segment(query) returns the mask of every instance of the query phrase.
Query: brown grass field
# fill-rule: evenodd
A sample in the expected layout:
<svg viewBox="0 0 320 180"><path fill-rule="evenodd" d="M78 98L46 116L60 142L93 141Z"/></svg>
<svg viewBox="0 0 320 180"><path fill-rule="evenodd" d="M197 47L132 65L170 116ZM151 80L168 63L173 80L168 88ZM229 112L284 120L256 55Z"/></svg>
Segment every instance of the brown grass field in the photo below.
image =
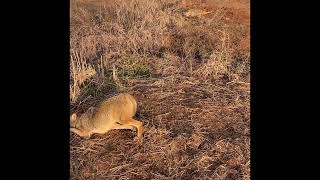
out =
<svg viewBox="0 0 320 180"><path fill-rule="evenodd" d="M135 140L136 132L128 130L113 130L103 135L93 135L91 139L85 140L70 132L70 179L212 179L217 180L250 179L250 0L113 0L71 0L70 29L70 71L71 75L70 84L71 113L83 113L88 107L96 105L102 100L119 92L119 88L112 79L112 66L117 65L119 78L125 87L123 91L134 95L138 102L138 112L135 118L145 123L144 144L140 147Z"/></svg>

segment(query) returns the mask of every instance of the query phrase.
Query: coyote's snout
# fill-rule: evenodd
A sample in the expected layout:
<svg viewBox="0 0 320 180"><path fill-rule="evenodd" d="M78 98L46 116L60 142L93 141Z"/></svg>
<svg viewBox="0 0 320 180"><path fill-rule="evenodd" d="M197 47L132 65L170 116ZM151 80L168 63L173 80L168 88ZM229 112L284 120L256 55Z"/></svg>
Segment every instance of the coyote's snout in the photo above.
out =
<svg viewBox="0 0 320 180"><path fill-rule="evenodd" d="M137 128L138 142L140 144L142 144L142 139L144 128L142 122L133 119L133 117L136 113L137 107L137 103L134 97L129 94L123 93L116 96L110 98L102 102L97 108L91 107L84 113L79 117L75 114L71 114L70 123L71 126L70 131L75 133L84 138L89 139L91 135L95 133L102 134L107 132L112 129L132 129Z"/></svg>

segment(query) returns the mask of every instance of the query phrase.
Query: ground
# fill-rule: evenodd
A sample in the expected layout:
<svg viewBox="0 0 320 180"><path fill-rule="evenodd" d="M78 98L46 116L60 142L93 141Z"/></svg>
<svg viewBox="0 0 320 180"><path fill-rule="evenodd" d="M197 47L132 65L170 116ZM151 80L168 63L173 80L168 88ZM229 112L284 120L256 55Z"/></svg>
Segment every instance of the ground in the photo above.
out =
<svg viewBox="0 0 320 180"><path fill-rule="evenodd" d="M70 179L250 179L250 17L249 0L229 0L119 0L113 1L71 0L70 29L70 71L71 75L70 84L71 113L83 113L88 107L96 105L104 99L124 91L135 96L138 102L138 112L135 118L143 122L145 126L144 143L140 147L136 141L136 132L128 130L113 130L103 135L93 135L90 140L83 139L70 132ZM118 68L118 75L125 88L120 89L112 79L111 73L113 64Z"/></svg>

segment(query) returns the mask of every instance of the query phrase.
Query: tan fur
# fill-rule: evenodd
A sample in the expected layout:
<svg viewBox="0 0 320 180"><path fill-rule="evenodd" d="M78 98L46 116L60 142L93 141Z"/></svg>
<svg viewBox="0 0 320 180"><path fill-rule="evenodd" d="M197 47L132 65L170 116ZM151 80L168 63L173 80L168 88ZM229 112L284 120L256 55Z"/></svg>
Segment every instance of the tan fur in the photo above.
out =
<svg viewBox="0 0 320 180"><path fill-rule="evenodd" d="M136 113L137 107L137 103L135 99L131 94L122 93L118 95L105 100L96 108L91 107L83 114L78 118L76 114L72 114L70 120L71 127L70 131L77 134L82 137L89 139L91 135L95 133L102 134L106 133L112 129L132 129L137 128L138 138L138 143L142 145L142 139L144 128L142 122L133 119L133 117Z"/></svg>

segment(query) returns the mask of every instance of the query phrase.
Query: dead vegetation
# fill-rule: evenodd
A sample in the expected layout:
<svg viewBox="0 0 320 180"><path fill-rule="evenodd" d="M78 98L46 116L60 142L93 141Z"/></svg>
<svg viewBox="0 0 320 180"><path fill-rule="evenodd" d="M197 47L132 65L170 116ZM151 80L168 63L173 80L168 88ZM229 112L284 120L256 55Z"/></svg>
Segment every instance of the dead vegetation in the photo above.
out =
<svg viewBox="0 0 320 180"><path fill-rule="evenodd" d="M82 139L70 132L70 179L250 179L250 62L249 1L227 0L220 1L212 0L169 0L123 0L109 1L71 0L70 69L71 76L70 85L71 111L81 113L89 107L98 104L102 99L115 95L119 90L112 79L112 65L117 65L118 75L126 87L126 91L137 98L139 105L137 118L145 124L144 144L139 147L133 139L136 133L128 130L115 130L103 135L95 135L89 140ZM198 12L190 17L187 12Z"/></svg>

